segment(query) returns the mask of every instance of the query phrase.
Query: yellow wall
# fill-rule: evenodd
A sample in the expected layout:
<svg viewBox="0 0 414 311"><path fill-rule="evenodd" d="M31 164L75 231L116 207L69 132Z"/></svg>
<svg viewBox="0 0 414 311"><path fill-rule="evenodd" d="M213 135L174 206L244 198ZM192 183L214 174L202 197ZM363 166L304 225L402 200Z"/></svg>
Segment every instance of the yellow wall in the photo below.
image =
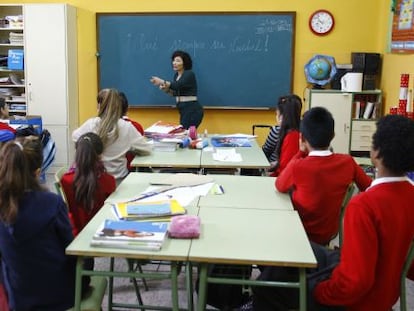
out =
<svg viewBox="0 0 414 311"><path fill-rule="evenodd" d="M387 54L386 49L388 33L390 0L349 0L345 1L335 0L290 1L282 0L258 0L254 1L240 0L173 0L142 0L138 1L124 0L67 0L68 3L78 8L78 28L79 112L79 121L82 122L96 113L97 78L96 43L96 29L95 12L173 12L216 11L220 12L243 11L296 11L296 29L294 75L294 92L302 97L306 84L303 69L305 63L315 54L325 54L334 56L337 63L350 63L350 52L374 52L383 54L383 69L381 87L384 92L385 105L384 111L388 111L389 107L398 104L400 73L411 73L414 77L414 56ZM208 129L209 133L221 132L225 133L238 132L250 133L252 124L259 123L273 124L275 120L273 111L217 110L207 110L200 129ZM332 33L324 37L319 37L312 34L308 27L309 14L318 9L328 9L335 15L335 27ZM178 121L178 112L174 109L140 109L131 109L130 116L142 123L146 127L159 119ZM7 3L52 3L57 1L7 1Z"/></svg>

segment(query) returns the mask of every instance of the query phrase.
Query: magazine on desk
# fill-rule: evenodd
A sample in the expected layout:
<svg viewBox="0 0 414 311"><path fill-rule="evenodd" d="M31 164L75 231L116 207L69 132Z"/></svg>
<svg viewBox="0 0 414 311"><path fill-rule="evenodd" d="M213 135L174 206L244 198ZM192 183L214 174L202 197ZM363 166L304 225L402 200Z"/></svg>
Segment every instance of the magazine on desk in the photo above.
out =
<svg viewBox="0 0 414 311"><path fill-rule="evenodd" d="M114 211L119 220L137 220L152 219L162 217L168 217L178 215L186 214L186 209L176 200L161 200L163 201L141 202L143 201L121 202L113 204Z"/></svg>
<svg viewBox="0 0 414 311"><path fill-rule="evenodd" d="M106 219L104 222L94 235L91 242L91 246L137 249L152 250L160 250L167 234L169 222L159 222L145 221L139 222L135 221L115 220Z"/></svg>
<svg viewBox="0 0 414 311"><path fill-rule="evenodd" d="M252 145L250 141L247 137L224 136L223 136L215 136L211 138L211 144L215 147L251 147Z"/></svg>

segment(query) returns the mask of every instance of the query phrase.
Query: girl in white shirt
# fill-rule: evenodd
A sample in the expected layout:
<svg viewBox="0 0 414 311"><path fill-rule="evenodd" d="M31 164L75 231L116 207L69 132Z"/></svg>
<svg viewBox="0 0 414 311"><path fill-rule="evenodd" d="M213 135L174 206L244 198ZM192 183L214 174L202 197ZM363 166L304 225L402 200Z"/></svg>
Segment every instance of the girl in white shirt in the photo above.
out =
<svg viewBox="0 0 414 311"><path fill-rule="evenodd" d="M99 92L97 99L98 103L98 116L89 119L72 133L72 139L76 142L80 136L88 132L93 132L99 135L104 145L104 150L102 156L102 160L107 172L115 177L118 182L127 176L128 172L126 159L125 155L129 150L138 154L150 154L152 149L151 145L147 143L146 139L137 131L131 123L122 119L122 106L118 91L114 89L104 89Z"/></svg>

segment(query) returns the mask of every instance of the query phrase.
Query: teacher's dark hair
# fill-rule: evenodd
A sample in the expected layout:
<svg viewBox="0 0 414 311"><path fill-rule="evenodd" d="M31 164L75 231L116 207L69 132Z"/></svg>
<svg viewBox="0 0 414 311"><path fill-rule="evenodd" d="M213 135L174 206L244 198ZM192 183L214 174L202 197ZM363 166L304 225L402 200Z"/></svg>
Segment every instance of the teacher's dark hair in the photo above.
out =
<svg viewBox="0 0 414 311"><path fill-rule="evenodd" d="M192 60L189 54L186 52L179 50L178 50L172 53L171 60L174 60L175 57L181 57L183 61L183 65L185 70L191 70L192 68Z"/></svg>

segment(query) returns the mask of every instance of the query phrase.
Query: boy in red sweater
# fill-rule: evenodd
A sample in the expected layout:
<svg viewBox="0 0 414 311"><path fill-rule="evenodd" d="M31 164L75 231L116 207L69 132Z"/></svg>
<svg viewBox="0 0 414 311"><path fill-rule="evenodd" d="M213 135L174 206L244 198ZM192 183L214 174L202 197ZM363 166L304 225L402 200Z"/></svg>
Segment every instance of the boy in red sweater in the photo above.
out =
<svg viewBox="0 0 414 311"><path fill-rule="evenodd" d="M371 159L377 170L377 178L366 191L351 199L346 211L344 222L344 243L342 247L340 262L333 272L331 278L318 284L313 293L316 300L320 303L326 305L344 305L348 311L364 310L389 311L399 298L399 282L402 269L410 244L414 236L414 215L413 211L414 189L412 182L406 177L406 172L414 170L414 122L404 117L396 115L389 115L379 120L376 132L373 136L373 143L371 153Z"/></svg>
<svg viewBox="0 0 414 311"><path fill-rule="evenodd" d="M308 297L313 299L321 305L316 306L317 310L378 311L389 311L399 298L400 278L409 247L414 237L414 214L412 210L414 199L414 185L406 176L406 172L414 170L414 122L404 117L396 115L389 115L380 119L377 124L377 130L373 137L371 159L377 170L377 178L367 190L353 197L347 207L344 220L344 241L342 246L339 264L334 269L331 276L327 279L319 282L313 289L308 292ZM254 310L267 311L285 310L298 307L298 296L291 293L289 295L277 288L254 287L253 309L242 308L241 310ZM275 276L275 268L267 267L263 274ZM287 276L297 275L297 271L290 271ZM319 261L320 268L324 268Z"/></svg>
<svg viewBox="0 0 414 311"><path fill-rule="evenodd" d="M275 185L279 192L291 192L292 202L299 214L310 240L316 243L325 245L338 233L341 205L349 184L354 182L362 192L370 185L372 181L350 155L332 153L329 149L331 141L334 136L334 119L329 111L321 107L315 107L306 112L300 125L300 150L289 163L276 180Z"/></svg>

